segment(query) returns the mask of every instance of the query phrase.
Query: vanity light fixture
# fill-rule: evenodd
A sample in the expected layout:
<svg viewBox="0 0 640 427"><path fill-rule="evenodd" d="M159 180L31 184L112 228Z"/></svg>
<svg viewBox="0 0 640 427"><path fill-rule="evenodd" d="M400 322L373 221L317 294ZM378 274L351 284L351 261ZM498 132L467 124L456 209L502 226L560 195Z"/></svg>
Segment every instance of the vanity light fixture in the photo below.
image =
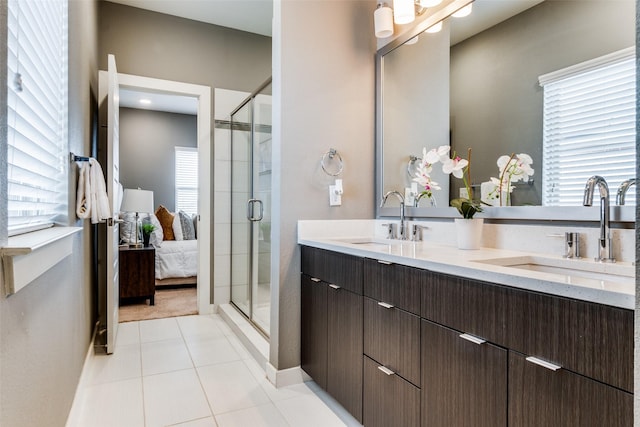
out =
<svg viewBox="0 0 640 427"><path fill-rule="evenodd" d="M414 0L393 0L393 8L394 22L399 25L411 23L415 20L415 5Z"/></svg>
<svg viewBox="0 0 640 427"><path fill-rule="evenodd" d="M139 100L139 103L145 105L149 105L151 104L151 100L147 99L143 99L145 98Z"/></svg>
<svg viewBox="0 0 640 427"><path fill-rule="evenodd" d="M393 12L391 8L386 3L380 2L374 14L374 18L375 36L378 38L384 38L392 36L394 31L393 22Z"/></svg>
<svg viewBox="0 0 640 427"><path fill-rule="evenodd" d="M469 3L469 4L460 9L451 15L452 16L458 18L465 17L471 14L472 10L472 4L474 3Z"/></svg>
<svg viewBox="0 0 640 427"><path fill-rule="evenodd" d="M420 5L425 8L432 7L439 5L442 1L443 0L420 0Z"/></svg>

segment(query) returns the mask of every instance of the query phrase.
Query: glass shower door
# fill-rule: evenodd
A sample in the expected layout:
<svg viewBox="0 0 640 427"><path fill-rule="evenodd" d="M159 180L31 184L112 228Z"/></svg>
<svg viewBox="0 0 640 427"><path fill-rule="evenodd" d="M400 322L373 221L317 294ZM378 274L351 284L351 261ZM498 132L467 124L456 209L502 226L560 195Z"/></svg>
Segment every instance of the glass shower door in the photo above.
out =
<svg viewBox="0 0 640 427"><path fill-rule="evenodd" d="M271 223L271 88L270 81L251 97L232 114L231 121L231 191L231 218L232 222L231 239L231 301L262 332L268 336L270 327Z"/></svg>

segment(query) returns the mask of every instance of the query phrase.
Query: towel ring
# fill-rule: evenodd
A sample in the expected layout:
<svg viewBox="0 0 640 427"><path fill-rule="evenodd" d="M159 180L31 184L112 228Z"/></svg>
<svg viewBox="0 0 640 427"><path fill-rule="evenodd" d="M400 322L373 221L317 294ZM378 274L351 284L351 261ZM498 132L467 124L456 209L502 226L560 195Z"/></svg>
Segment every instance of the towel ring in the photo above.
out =
<svg viewBox="0 0 640 427"><path fill-rule="evenodd" d="M321 166L323 170L327 175L332 176L337 176L341 174L343 170L344 166L342 158L339 153L334 149L332 148L322 156L321 162ZM336 157L337 157L339 164L337 172L333 173L328 170L326 163L334 159Z"/></svg>
<svg viewBox="0 0 640 427"><path fill-rule="evenodd" d="M416 156L410 154L409 159L409 160L407 164L407 172L408 176L412 179L415 178L418 166L422 159Z"/></svg>

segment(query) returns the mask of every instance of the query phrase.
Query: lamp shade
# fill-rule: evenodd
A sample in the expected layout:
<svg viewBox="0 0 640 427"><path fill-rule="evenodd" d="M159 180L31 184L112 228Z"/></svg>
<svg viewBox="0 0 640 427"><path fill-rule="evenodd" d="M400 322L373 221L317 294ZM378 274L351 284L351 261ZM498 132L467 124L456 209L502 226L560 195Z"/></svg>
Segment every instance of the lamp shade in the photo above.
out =
<svg viewBox="0 0 640 427"><path fill-rule="evenodd" d="M415 17L415 9L414 0L393 0L394 18L395 23L401 25L410 23L414 21Z"/></svg>
<svg viewBox="0 0 640 427"><path fill-rule="evenodd" d="M125 189L122 202L121 209L124 212L150 213L154 211L153 193L152 191L137 189Z"/></svg>
<svg viewBox="0 0 640 427"><path fill-rule="evenodd" d="M394 29L393 24L393 13L392 9L388 6L384 4L380 4L380 6L375 10L374 14L374 18L375 36L378 38L383 38L390 37L393 33Z"/></svg>

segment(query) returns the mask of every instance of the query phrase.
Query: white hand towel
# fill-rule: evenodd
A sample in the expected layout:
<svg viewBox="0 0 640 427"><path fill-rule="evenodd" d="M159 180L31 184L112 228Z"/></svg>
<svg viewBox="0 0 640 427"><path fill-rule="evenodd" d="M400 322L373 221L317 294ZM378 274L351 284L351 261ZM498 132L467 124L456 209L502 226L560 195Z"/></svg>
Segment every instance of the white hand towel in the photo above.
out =
<svg viewBox="0 0 640 427"><path fill-rule="evenodd" d="M99 162L92 158L89 159L90 166L91 206L91 220L94 224L106 219L112 217L109 200L106 190L106 186L103 172Z"/></svg>
<svg viewBox="0 0 640 427"><path fill-rule="evenodd" d="M90 166L88 162L84 162L80 167L77 190L76 211L78 218L82 219L86 219L90 217L91 213L90 179Z"/></svg>

